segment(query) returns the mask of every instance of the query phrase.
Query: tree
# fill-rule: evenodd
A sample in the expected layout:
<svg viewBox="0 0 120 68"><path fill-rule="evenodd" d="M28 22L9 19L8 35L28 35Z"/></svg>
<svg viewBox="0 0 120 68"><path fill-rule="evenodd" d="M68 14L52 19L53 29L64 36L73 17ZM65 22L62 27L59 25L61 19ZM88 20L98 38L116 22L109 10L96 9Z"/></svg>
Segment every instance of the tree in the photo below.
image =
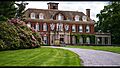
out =
<svg viewBox="0 0 120 68"><path fill-rule="evenodd" d="M120 44L120 2L118 1L113 1L108 4L110 5L104 6L104 9L99 12L101 13L96 15L99 19L99 21L97 21L97 25L96 29L99 30L101 30L103 32L110 32L111 34L111 38L112 36L111 41L112 39L112 44Z"/></svg>
<svg viewBox="0 0 120 68"><path fill-rule="evenodd" d="M0 1L0 21L6 21L7 19L14 18L15 17L16 9L17 9L14 4L15 4L15 1L7 1L3 2L5 1Z"/></svg>
<svg viewBox="0 0 120 68"><path fill-rule="evenodd" d="M28 3L25 3L23 0L20 4L18 3L14 3L18 6L17 10L16 17L17 18L23 19L25 17L23 15L25 11L24 11L26 7L27 4L28 6Z"/></svg>

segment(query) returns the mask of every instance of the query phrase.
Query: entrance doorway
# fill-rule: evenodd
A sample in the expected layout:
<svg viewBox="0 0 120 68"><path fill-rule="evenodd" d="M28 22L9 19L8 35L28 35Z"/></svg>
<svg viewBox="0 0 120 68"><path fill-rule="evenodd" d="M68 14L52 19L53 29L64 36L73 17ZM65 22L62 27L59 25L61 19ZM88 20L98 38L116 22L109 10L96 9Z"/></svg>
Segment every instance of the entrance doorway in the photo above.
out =
<svg viewBox="0 0 120 68"><path fill-rule="evenodd" d="M60 43L63 42L64 42L64 38L60 38Z"/></svg>

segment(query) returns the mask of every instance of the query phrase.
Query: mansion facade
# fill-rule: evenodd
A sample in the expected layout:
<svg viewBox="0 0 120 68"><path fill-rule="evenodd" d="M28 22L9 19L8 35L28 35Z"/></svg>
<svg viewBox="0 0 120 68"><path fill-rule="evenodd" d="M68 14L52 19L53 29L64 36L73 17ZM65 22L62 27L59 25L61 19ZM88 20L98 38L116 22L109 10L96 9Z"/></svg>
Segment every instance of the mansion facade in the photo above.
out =
<svg viewBox="0 0 120 68"><path fill-rule="evenodd" d="M106 34L108 35L101 33L104 35L102 35L99 33L95 33L94 30L94 24L95 24L93 20L91 20L90 15L90 9L86 9L86 14L82 13L84 12L72 11L66 11L58 10L58 4L60 3L53 3L49 2L48 4L47 2L48 8L49 9L37 9L31 8L27 9L24 15L25 15L25 21L28 27L33 28L34 30L39 32L42 37L42 39L44 43L44 44L51 45L58 45L62 43L63 41L66 44L71 44L69 45L74 44L111 44L111 38L110 34ZM103 40L105 41L102 41Z"/></svg>

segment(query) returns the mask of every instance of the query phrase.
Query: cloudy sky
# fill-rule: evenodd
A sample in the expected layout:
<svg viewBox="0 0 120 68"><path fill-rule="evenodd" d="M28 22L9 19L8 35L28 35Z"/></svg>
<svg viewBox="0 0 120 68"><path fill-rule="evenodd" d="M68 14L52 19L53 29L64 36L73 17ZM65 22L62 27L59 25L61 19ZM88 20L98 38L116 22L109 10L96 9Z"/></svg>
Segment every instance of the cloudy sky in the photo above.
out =
<svg viewBox="0 0 120 68"><path fill-rule="evenodd" d="M75 11L77 11L82 12L86 14L86 9L91 9L90 13L91 13L90 17L91 15L91 19L95 19L93 20L98 21L97 17L96 19L96 14L100 13L100 9L101 11L103 9L105 5L108 5L108 1L27 1L25 2L29 3L26 7L26 9L31 8L44 9L48 9L48 5L47 4L48 2L52 2L59 3L58 8L60 10Z"/></svg>

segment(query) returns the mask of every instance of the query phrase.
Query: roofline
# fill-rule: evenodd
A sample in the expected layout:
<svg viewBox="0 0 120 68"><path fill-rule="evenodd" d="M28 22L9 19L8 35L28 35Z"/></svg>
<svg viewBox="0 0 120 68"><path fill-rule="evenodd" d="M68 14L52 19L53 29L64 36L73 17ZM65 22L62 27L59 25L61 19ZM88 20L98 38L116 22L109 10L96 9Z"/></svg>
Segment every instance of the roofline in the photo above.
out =
<svg viewBox="0 0 120 68"><path fill-rule="evenodd" d="M26 8L26 12L28 10L44 10L49 11L47 10L52 11L57 11L68 12L74 12L83 13L85 15L83 12L75 11L69 11L59 10L47 9L42 9L32 8L28 8L27 10Z"/></svg>

